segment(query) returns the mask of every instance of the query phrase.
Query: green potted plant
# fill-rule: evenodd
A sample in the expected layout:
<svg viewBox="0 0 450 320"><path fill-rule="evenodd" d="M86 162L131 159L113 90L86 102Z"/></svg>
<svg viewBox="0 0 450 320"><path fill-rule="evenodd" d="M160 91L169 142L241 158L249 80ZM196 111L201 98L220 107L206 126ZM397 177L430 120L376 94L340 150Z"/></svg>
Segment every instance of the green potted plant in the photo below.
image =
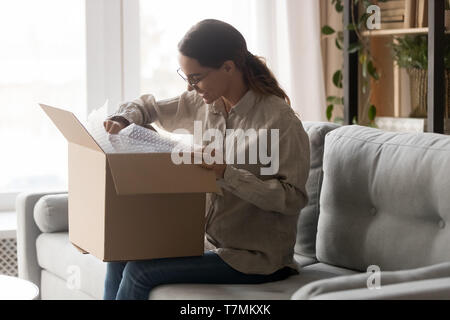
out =
<svg viewBox="0 0 450 320"><path fill-rule="evenodd" d="M427 90L428 78L427 74L428 62L428 40L427 35L411 35L409 36L397 37L392 44L392 52L393 58L400 68L405 68L410 78L410 86L412 109L409 117L423 118L427 118ZM450 35L445 35L445 41L444 56L446 99L445 116L448 119L450 111L449 101L450 87Z"/></svg>

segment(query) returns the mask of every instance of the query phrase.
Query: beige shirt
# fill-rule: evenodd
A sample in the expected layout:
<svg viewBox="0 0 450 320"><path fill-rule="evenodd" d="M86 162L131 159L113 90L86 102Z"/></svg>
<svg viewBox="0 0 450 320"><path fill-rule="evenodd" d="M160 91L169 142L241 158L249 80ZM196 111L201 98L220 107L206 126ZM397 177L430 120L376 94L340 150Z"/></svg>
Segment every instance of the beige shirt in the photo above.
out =
<svg viewBox="0 0 450 320"><path fill-rule="evenodd" d="M185 91L180 96L170 99L156 101L153 95L144 95L134 101L121 105L117 112L107 117L122 116L132 123L142 125L154 122L158 126L170 132L182 128L194 134L194 120L202 121L203 134L209 128L218 129L224 136L223 150L226 155L226 129L263 129L268 129L267 139L269 143L265 155L269 156L272 144L270 129L279 129L279 171L270 175L262 174L260 169L271 165L261 163L259 156L256 164L251 164L248 157L249 147L256 142L245 139L245 164L238 163L236 156L232 165L228 164L224 173L224 178L216 180L222 188L223 196L213 193L207 193L206 204L205 249L214 251L228 264L239 271L249 274L270 274L286 266L297 269L293 259L299 213L308 201L305 185L309 172L310 151L308 137L301 122L292 109L284 100L274 95L262 97L250 89L227 114L222 98L211 104L206 104L196 91ZM234 153L239 149L235 146Z"/></svg>

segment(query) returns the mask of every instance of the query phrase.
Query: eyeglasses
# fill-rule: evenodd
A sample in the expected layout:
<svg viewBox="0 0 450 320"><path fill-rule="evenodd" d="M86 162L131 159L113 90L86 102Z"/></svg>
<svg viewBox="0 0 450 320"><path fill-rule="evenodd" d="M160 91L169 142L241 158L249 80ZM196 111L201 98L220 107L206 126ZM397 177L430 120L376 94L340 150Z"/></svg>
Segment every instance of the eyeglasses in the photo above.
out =
<svg viewBox="0 0 450 320"><path fill-rule="evenodd" d="M193 76L197 76L197 78L192 78L192 75L190 78L185 75L181 70L181 68L180 68L176 70L178 71L177 72L183 80L187 82L190 86L195 87L196 87L197 84L208 76L213 70L210 70L206 72L206 73L199 77L198 76L200 75L196 74Z"/></svg>

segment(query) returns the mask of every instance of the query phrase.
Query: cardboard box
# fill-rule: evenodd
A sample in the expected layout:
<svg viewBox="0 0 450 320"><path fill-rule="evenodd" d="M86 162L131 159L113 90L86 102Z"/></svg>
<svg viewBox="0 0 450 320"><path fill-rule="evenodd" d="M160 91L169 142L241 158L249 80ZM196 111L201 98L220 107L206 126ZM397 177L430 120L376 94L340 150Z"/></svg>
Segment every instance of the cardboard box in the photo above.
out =
<svg viewBox="0 0 450 320"><path fill-rule="evenodd" d="M215 174L211 171L192 164L177 165L172 162L170 153L105 153L73 113L57 108L40 104L42 108L68 141L69 201L69 238L72 244L81 251L89 253L104 261L121 261L188 256L196 256L204 254L205 192L221 192L216 183Z"/></svg>

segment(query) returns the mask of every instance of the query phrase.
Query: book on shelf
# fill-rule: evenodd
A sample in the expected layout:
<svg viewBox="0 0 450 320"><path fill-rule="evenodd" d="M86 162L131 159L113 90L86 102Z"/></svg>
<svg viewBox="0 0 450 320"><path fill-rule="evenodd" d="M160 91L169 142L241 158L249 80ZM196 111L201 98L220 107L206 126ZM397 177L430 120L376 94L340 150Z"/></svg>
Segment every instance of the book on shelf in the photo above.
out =
<svg viewBox="0 0 450 320"><path fill-rule="evenodd" d="M385 2L378 1L377 4L380 8L381 20L381 29L415 28L416 27L422 28L428 26L428 0L388 0Z"/></svg>
<svg viewBox="0 0 450 320"><path fill-rule="evenodd" d="M428 25L428 0L418 0L417 5L417 17L416 26L419 27L427 27Z"/></svg>
<svg viewBox="0 0 450 320"><path fill-rule="evenodd" d="M382 30L391 29L400 29L404 28L404 23L403 21L401 22L381 22L380 26Z"/></svg>
<svg viewBox="0 0 450 320"><path fill-rule="evenodd" d="M416 25L416 11L417 1L415 0L406 0L405 3L405 10L404 15L405 13L404 27L407 28L414 28Z"/></svg>
<svg viewBox="0 0 450 320"><path fill-rule="evenodd" d="M405 9L403 8L399 9L395 9L385 10L382 11L381 19L388 17L397 16L401 16L405 15Z"/></svg>
<svg viewBox="0 0 450 320"><path fill-rule="evenodd" d="M378 1L377 4L380 8L381 22L381 26L380 24L381 29L394 29L403 28L404 23L405 19L405 0L389 0L385 2Z"/></svg>
<svg viewBox="0 0 450 320"><path fill-rule="evenodd" d="M382 15L381 22L381 23L386 22L404 22L404 16L402 15L398 15L400 16L383 17Z"/></svg>
<svg viewBox="0 0 450 320"><path fill-rule="evenodd" d="M385 10L400 9L405 9L405 0L389 0L385 2L378 1L377 4L381 10L381 11Z"/></svg>

